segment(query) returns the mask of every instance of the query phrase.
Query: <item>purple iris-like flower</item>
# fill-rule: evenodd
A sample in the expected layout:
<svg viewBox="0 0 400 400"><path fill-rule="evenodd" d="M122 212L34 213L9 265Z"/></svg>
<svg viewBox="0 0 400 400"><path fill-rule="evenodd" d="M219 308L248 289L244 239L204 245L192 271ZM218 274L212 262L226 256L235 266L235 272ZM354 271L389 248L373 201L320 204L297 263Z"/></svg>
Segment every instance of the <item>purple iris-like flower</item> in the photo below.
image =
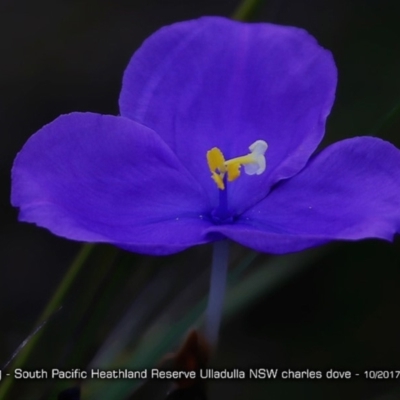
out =
<svg viewBox="0 0 400 400"><path fill-rule="evenodd" d="M325 122L334 100L336 81L336 68L330 52L319 46L313 37L301 29L261 23L248 24L217 17L208 17L164 27L147 39L131 60L125 72L120 99L121 116L75 113L59 117L32 136L17 157L13 168L12 204L20 209L19 220L36 223L63 237L88 242L108 242L132 251L157 255L173 253L195 245L228 238L261 252L288 253L335 240L353 240L375 237L391 240L400 227L400 152L390 143L371 137L359 137L339 142L312 156L324 134Z"/></svg>

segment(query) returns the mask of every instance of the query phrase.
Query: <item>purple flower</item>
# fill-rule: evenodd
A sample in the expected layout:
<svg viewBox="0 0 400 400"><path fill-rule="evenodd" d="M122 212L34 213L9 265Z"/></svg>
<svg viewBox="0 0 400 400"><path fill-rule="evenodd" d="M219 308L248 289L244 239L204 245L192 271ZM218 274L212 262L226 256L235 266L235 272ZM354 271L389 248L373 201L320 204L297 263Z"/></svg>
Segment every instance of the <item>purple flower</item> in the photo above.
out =
<svg viewBox="0 0 400 400"><path fill-rule="evenodd" d="M296 251L337 239L352 240L374 237L390 240L400 227L400 153L394 146L377 138L359 137L339 142L312 156L324 134L325 121L333 103L336 84L336 68L330 52L320 47L312 36L300 29L263 23L247 24L216 17L208 17L164 27L147 39L131 60L124 75L120 101L121 117L77 112L62 116L45 126L30 138L16 158L12 175L12 204L20 209L19 220L35 223L61 236L81 241L110 243L132 251L157 255L173 253L195 245L228 238L262 252L283 253Z"/></svg>

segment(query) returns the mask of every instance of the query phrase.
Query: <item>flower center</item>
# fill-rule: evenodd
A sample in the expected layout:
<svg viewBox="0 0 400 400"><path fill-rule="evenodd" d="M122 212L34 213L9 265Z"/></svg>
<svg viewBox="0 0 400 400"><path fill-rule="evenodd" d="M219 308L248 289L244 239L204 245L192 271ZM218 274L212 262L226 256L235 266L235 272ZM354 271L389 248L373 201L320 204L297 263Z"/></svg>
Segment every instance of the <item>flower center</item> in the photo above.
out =
<svg viewBox="0 0 400 400"><path fill-rule="evenodd" d="M241 173L241 167L243 166L246 174L251 175L259 175L265 171L266 167L265 153L268 147L267 143L262 140L258 140L249 147L250 153L246 155L226 160L225 159L223 154L219 148L215 147L207 152L207 159L208 165L212 174L211 177L214 181L220 190L225 190L226 180L231 182L237 179Z"/></svg>

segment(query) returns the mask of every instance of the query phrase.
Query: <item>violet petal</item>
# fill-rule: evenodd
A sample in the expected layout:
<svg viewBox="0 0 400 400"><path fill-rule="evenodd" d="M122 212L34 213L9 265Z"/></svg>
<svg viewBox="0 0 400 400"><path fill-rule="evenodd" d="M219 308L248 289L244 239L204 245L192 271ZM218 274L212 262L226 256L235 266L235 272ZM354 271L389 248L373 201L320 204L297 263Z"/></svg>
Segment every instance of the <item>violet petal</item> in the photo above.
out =
<svg viewBox="0 0 400 400"><path fill-rule="evenodd" d="M20 220L35 223L61 236L75 240L113 243L132 250L153 254L169 254L205 241L203 231L209 224L199 216L210 208L207 199L198 183L182 165L171 150L154 131L124 117L105 116L89 113L74 113L60 117L40 130L30 138L16 158L13 169L12 204L20 209Z"/></svg>
<svg viewBox="0 0 400 400"><path fill-rule="evenodd" d="M336 84L336 68L330 52L319 46L314 38L302 29L262 23L242 23L219 17L205 17L200 19L178 23L163 28L147 39L131 60L125 72L120 100L121 114L154 129L169 145L188 169L207 190L214 206L218 203L218 194L206 163L206 152L216 145L222 150L227 159L246 154L250 145L260 138L268 143L266 172L256 177L243 174L241 178L229 185L231 196L230 206L238 212L257 202L264 197L275 182L292 176L302 168L323 137L325 121L333 103Z"/></svg>
<svg viewBox="0 0 400 400"><path fill-rule="evenodd" d="M378 138L366 137L359 137L339 142L329 147L311 159L308 165L297 175L277 185L264 200L240 216L236 224L210 228L210 232L218 232L244 245L260 251L274 253L286 253L300 250L335 240L357 240L365 238L379 238L392 240L395 233L400 231L400 152L393 145Z"/></svg>

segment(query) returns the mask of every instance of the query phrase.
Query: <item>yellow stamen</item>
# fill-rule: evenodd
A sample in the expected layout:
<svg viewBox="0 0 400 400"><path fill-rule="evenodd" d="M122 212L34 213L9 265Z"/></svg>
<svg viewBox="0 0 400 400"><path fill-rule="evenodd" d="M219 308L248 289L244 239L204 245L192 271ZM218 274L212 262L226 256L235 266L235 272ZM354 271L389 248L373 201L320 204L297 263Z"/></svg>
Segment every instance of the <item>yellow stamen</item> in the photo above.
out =
<svg viewBox="0 0 400 400"><path fill-rule="evenodd" d="M229 164L226 164L227 174L227 178L229 182L231 182L237 179L240 175L241 171L240 172L241 165L238 163L233 163Z"/></svg>
<svg viewBox="0 0 400 400"><path fill-rule="evenodd" d="M207 159L208 165L212 174L211 176L220 190L224 190L225 186L224 182L225 174L227 174L227 180L231 182L237 179L241 173L241 167L244 166L246 174L251 175L256 174L258 175L265 171L266 163L264 154L268 147L267 142L260 140L258 140L249 147L250 153L244 156L237 157L226 161L223 154L219 148L215 147L207 152Z"/></svg>
<svg viewBox="0 0 400 400"><path fill-rule="evenodd" d="M221 177L221 175L215 172L212 172L212 176L211 176L214 181L219 189L222 190L226 189L225 188L224 181L223 182L223 177Z"/></svg>
<svg viewBox="0 0 400 400"><path fill-rule="evenodd" d="M216 171L218 168L220 172L224 172L224 167L225 159L220 149L216 147L213 148L207 152L207 159L208 165L211 171L212 172Z"/></svg>
<svg viewBox="0 0 400 400"><path fill-rule="evenodd" d="M224 167L225 159L223 154L219 148L215 147L207 152L207 160L209 168L212 173L211 177L214 181L220 190L224 190L225 188L223 179L225 171L225 165Z"/></svg>
<svg viewBox="0 0 400 400"><path fill-rule="evenodd" d="M240 175L241 173L240 169L242 165L246 165L252 163L254 163L254 158L252 154L247 154L249 155L237 157L229 160L225 162L225 166L227 170L228 177L228 181L232 182L233 181L237 179Z"/></svg>

